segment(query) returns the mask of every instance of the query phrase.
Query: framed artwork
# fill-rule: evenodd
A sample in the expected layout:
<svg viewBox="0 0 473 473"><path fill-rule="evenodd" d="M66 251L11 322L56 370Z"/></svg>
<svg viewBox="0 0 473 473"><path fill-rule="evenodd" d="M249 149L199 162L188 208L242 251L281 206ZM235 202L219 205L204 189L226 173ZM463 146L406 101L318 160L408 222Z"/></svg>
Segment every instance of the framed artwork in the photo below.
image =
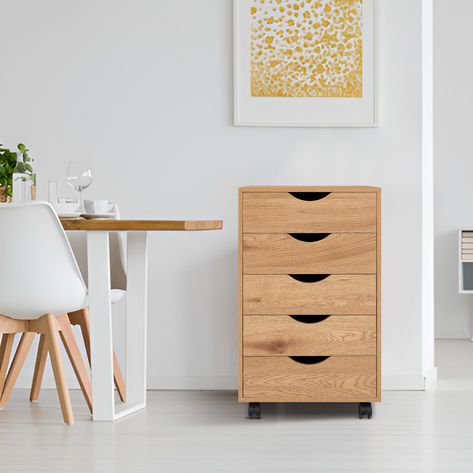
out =
<svg viewBox="0 0 473 473"><path fill-rule="evenodd" d="M349 126L377 127L375 73L375 30L374 0L234 0L235 118L235 126L323 126L328 127Z"/></svg>

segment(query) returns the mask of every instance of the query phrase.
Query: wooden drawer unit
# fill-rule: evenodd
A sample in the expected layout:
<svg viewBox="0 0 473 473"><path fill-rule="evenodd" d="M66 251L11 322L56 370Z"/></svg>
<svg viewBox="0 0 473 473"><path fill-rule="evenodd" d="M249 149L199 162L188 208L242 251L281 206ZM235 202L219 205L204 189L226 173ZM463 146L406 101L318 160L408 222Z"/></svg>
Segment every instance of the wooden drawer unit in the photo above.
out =
<svg viewBox="0 0 473 473"><path fill-rule="evenodd" d="M260 417L262 402L360 402L360 416L371 416L371 403L381 399L380 320L381 316L380 233L381 190L373 187L246 187L239 190L239 327L239 401L249 402L249 417Z"/></svg>

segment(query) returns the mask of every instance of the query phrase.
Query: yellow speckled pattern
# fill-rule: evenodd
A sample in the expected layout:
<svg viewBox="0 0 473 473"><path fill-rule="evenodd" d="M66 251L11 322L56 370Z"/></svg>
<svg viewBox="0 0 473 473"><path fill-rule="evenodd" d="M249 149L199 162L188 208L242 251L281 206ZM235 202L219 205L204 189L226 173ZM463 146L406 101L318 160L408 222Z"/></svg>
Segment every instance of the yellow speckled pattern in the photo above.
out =
<svg viewBox="0 0 473 473"><path fill-rule="evenodd" d="M251 95L257 97L362 97L362 18L363 0L251 0Z"/></svg>

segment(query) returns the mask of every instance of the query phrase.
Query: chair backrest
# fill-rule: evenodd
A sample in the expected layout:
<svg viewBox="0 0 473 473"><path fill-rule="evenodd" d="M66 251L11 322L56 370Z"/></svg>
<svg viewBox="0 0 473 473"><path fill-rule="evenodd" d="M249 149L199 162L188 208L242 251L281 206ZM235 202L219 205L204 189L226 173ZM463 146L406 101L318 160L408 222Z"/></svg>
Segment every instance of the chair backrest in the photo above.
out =
<svg viewBox="0 0 473 473"><path fill-rule="evenodd" d="M46 202L28 202L0 204L0 314L17 319L36 319L48 313L57 315L83 308L87 305L87 290L66 236L58 218L51 206Z"/></svg>
<svg viewBox="0 0 473 473"><path fill-rule="evenodd" d="M125 248L125 237L123 233L117 232L110 232L109 237L111 284L111 288L114 289L126 290L126 284L127 280L126 273ZM87 259L87 243L86 232L76 231L70 231L66 233L83 278L87 285L88 282ZM120 215L118 205L114 204L112 210L115 219L119 219Z"/></svg>

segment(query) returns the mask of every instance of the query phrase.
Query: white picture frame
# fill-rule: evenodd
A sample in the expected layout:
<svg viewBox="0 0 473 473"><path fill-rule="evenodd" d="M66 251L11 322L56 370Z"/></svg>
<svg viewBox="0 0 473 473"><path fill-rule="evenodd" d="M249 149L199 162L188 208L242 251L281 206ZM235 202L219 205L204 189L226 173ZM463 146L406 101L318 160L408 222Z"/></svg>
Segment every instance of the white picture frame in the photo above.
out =
<svg viewBox="0 0 473 473"><path fill-rule="evenodd" d="M251 30L251 17L250 10L253 0L234 0L234 126L301 127L378 127L375 55L375 0L363 0L362 55L362 96L354 98L350 97L252 97L251 92Z"/></svg>

